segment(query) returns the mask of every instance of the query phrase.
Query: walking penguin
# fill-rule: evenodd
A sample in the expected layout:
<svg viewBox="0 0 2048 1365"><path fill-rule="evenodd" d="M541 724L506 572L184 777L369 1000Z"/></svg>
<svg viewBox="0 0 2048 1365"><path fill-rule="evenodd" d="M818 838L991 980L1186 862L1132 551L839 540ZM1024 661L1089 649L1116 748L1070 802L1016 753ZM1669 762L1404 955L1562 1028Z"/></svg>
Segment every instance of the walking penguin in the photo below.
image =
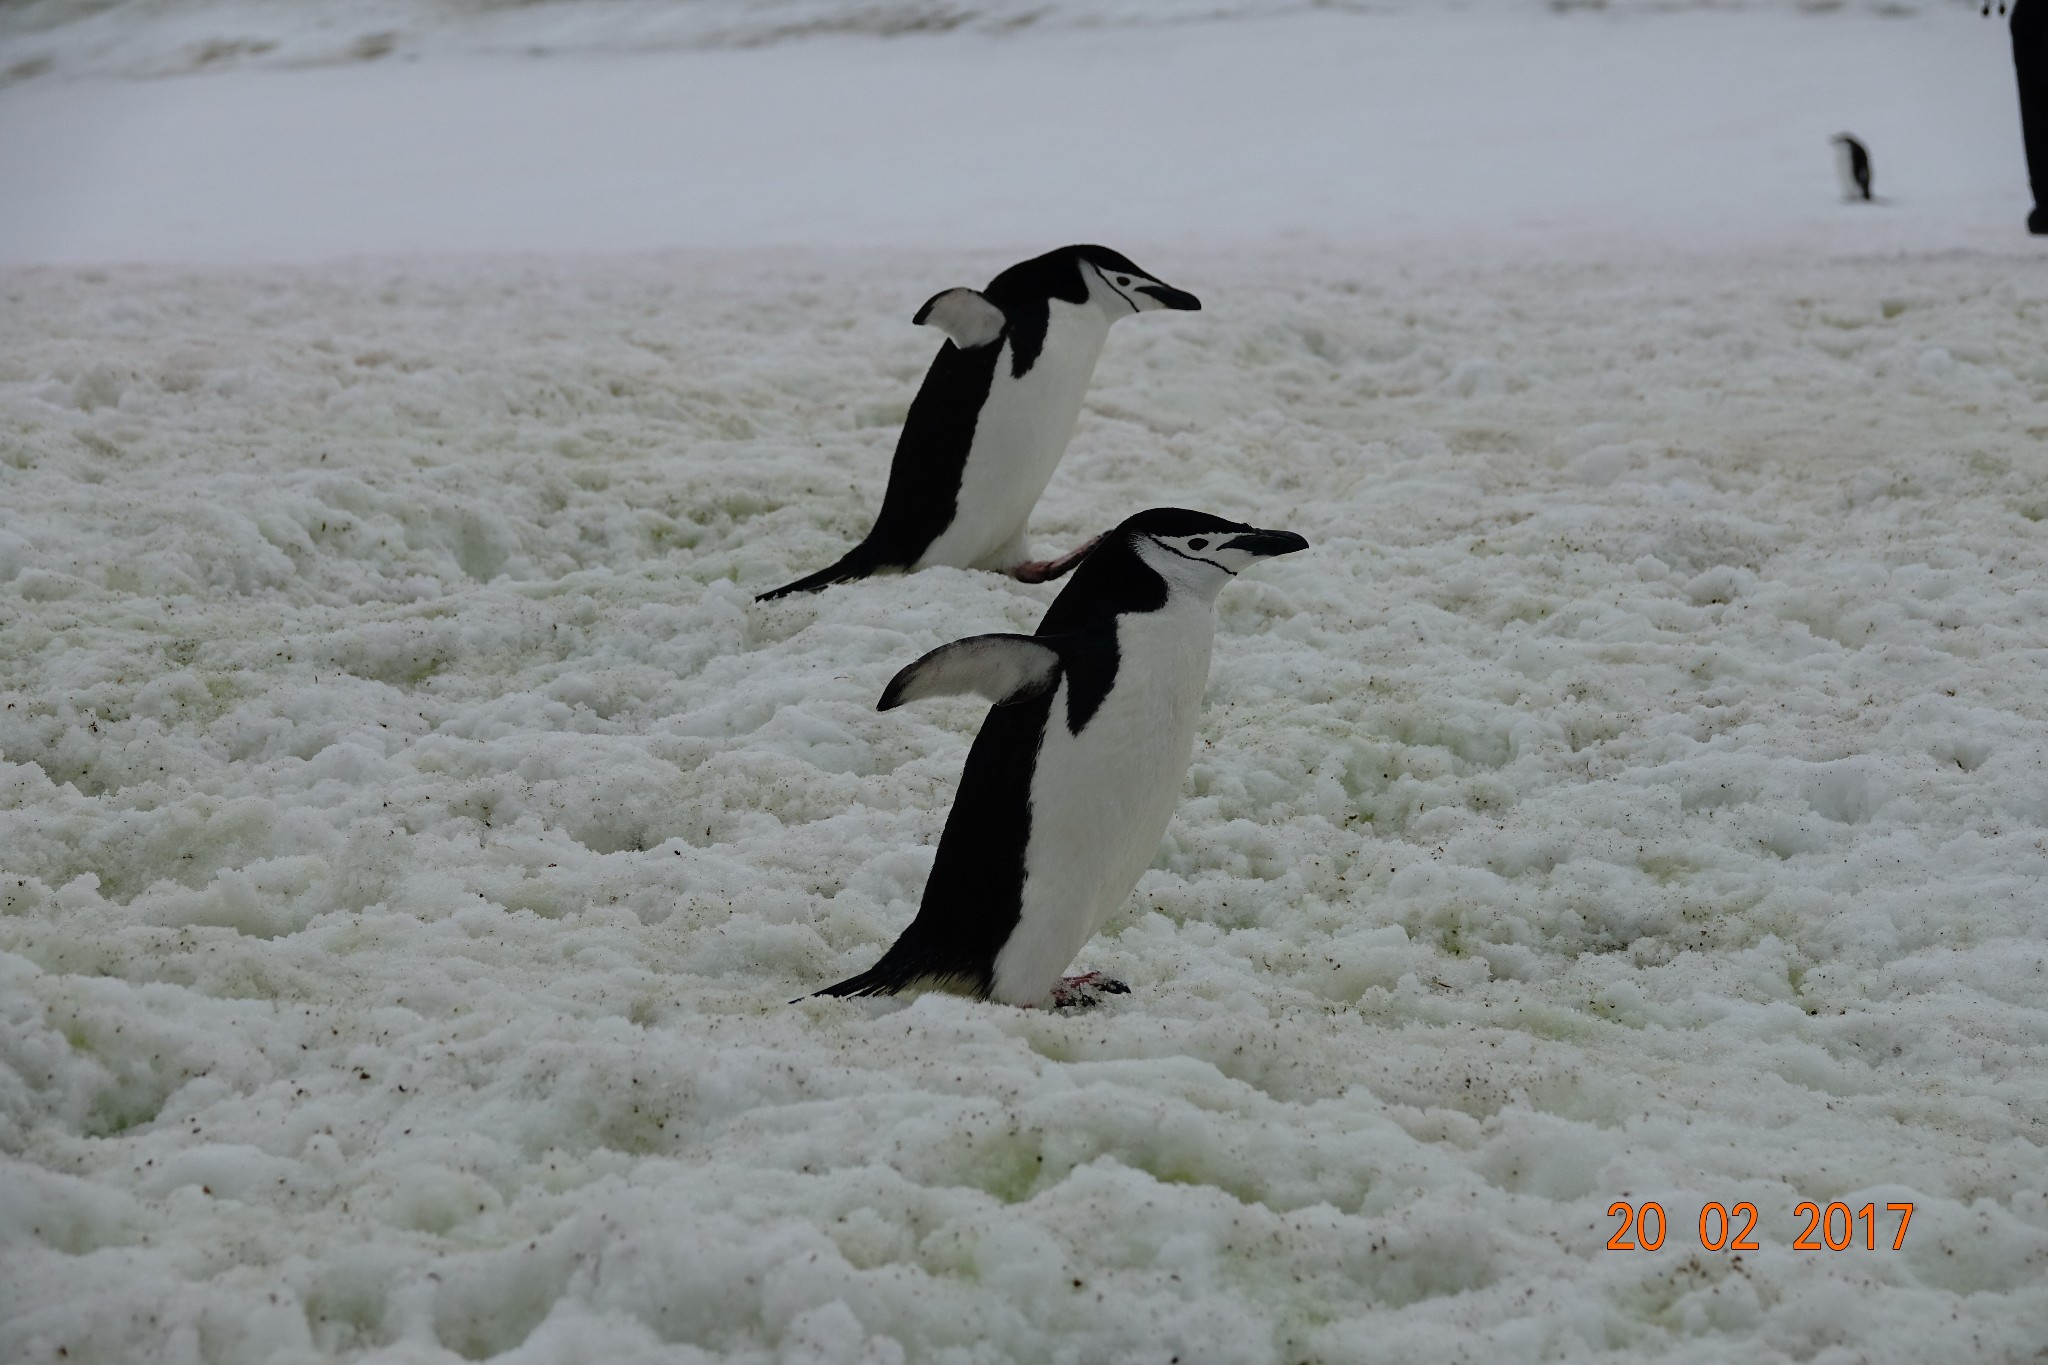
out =
<svg viewBox="0 0 2048 1365"><path fill-rule="evenodd" d="M1858 139L1847 133L1840 133L1831 139L1837 150L1837 166L1846 199L1868 202L1873 200L1871 167L1867 149Z"/></svg>
<svg viewBox="0 0 2048 1365"><path fill-rule="evenodd" d="M1127 990L1094 974L1062 981L1062 972L1130 893L1153 858L1175 807L1191 756L1209 665L1218 592L1234 575L1258 561L1308 548L1301 535L1243 525L1200 512L1160 507L1137 514L1097 541L1031 636L996 634L963 639L934 650L896 674L877 705L883 711L930 696L977 693L993 703L968 755L915 920L872 969L817 993L840 996L892 995L908 988L939 989L1019 1006L1091 1002L1094 992Z"/></svg>
<svg viewBox="0 0 2048 1365"><path fill-rule="evenodd" d="M1054 580L1077 563L1087 546L1057 560L1030 560L1026 522L1066 448L1111 323L1145 310L1199 310L1198 298L1159 281L1113 250L1077 244L1025 261L1000 272L985 289L953 288L935 295L916 312L913 323L938 327L947 336L909 410L896 449L880 513L866 538L831 566L760 596L763 601L859 578L887 568L911 570L936 565L995 569L1031 582Z"/></svg>

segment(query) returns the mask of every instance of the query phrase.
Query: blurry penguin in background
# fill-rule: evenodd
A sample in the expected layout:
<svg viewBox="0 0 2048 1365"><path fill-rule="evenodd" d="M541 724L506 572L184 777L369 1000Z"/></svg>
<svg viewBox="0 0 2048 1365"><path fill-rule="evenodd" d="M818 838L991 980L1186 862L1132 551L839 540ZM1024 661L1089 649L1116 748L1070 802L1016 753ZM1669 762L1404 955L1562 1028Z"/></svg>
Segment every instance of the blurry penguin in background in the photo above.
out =
<svg viewBox="0 0 2048 1365"><path fill-rule="evenodd" d="M2018 89L2024 149L2035 203L2026 224L2031 234L2048 235L2048 24L2038 12L2044 0L2014 0L2011 6L2010 31ZM1987 2L1985 12L1988 17L1991 8ZM2006 7L1999 5L2001 15Z"/></svg>
<svg viewBox="0 0 2048 1365"><path fill-rule="evenodd" d="M1847 133L1840 133L1831 138L1837 152L1837 168L1841 178L1845 200L1873 202L1871 167L1867 149L1858 139Z"/></svg>

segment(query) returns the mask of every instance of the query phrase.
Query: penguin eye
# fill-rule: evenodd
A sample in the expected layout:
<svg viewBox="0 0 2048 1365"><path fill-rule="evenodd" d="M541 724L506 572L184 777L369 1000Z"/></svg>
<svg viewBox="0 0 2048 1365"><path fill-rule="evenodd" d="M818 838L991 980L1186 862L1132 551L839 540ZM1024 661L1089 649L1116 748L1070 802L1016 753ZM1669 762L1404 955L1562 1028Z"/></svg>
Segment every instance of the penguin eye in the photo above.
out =
<svg viewBox="0 0 2048 1365"><path fill-rule="evenodd" d="M1198 551L1206 548L1209 543L1206 538L1196 537L1189 540L1187 543L1190 549Z"/></svg>
<svg viewBox="0 0 2048 1365"><path fill-rule="evenodd" d="M1116 279L1116 283L1120 286L1128 286L1131 282L1128 276L1119 275Z"/></svg>

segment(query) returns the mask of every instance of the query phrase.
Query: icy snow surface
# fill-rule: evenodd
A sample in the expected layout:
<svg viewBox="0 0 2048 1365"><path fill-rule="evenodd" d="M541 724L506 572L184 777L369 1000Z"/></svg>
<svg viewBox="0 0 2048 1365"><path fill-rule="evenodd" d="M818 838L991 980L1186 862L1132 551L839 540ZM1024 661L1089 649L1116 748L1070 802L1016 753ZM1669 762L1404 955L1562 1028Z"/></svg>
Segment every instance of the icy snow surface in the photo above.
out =
<svg viewBox="0 0 2048 1365"><path fill-rule="evenodd" d="M864 967L910 917L978 707L965 701L871 710L893 669L955 635L1030 628L1052 590L946 569L759 607L748 595L826 560L863 529L927 343L901 314L958 263L917 258L15 274L6 287L0 535L6 1059L0 1351L118 1360L144 1345L235 1361L398 1343L393 1359L520 1350L514 1360L749 1359L1432 1360L1614 1352L1614 1358L2012 1360L2043 1341L2048 1190L2040 1143L2048 1049L2048 691L2044 687L2048 283L2014 257L1413 272L1389 262L1157 262L1212 310L1122 325L1037 528L1059 546L1162 496L1306 533L1316 548L1230 586L1198 758L1158 865L1081 962L1130 980L1136 994L1075 1018L927 998L895 1012L785 1000ZM1904 1252L1792 1253L1795 1202L1917 1201ZM1764 1250L1735 1259L1698 1253L1690 1222L1705 1199L1758 1204ZM1606 1252L1611 1200L1658 1198L1674 1216L1662 1253Z"/></svg>
<svg viewBox="0 0 2048 1365"><path fill-rule="evenodd" d="M718 252L755 230L737 193L676 230L690 251L582 258L617 199L537 228L556 255L306 261L324 245L388 246L403 222L307 229L375 159L318 161L300 220L274 204L202 269L193 228L270 173L260 134L339 148L402 94L439 118L489 82L453 58L436 107L430 65L136 83L26 81L0 93L0 169L45 150L71 174L28 210L0 199L0 248L13 260L91 256L29 229L125 201L103 238L157 264L14 267L0 274L0 1361L865 1362L2036 1361L2048 1335L2048 261L2022 237L2010 100L1957 55L1998 35L1941 21L1692 16L1572 30L1596 46L1550 118L1462 116L1406 160L1355 126L1360 158L1401 185L1403 220L1315 144L1220 213L1238 240L1222 245L1169 196L1102 205L1109 241L1206 303L1120 324L1034 532L1049 551L1165 500L1301 531L1315 546L1229 586L1197 761L1157 864L1081 961L1134 986L1094 1013L1063 1015L962 1003L783 1002L867 966L911 916L979 709L966 699L872 711L894 669L957 635L1030 628L1056 588L940 569L762 606L750 594L825 563L865 529L932 338L906 318L937 287L981 281L1058 222L979 208L918 238L890 180L849 173L780 248ZM917 69L905 43L662 57L791 100L842 59L874 77ZM194 167L210 144L167 115L112 137L50 115L97 99L247 132L202 180L105 184L129 134ZM1824 138L1859 88L1910 191L1884 211L1835 206ZM1792 1251L1806 1200L1916 1204L1904 1250ZM1335 20L1202 39L1313 114L1319 80L1286 86L1281 46L1330 60ZM908 181L1010 204L959 120L927 123ZM1250 133L1219 151L1176 127L1192 103L1138 127L1161 164L1216 175L1271 159ZM1516 158L1543 222L1493 223L1458 151ZM1393 17L1380 61L1421 102L1445 33ZM1758 1252L1702 1252L1695 1217L1706 1200L1759 1207ZM745 141L779 214L803 205L782 178L838 152ZM1717 196L1630 143L1637 135L1740 186L1696 242L1682 224ZM1661 1251L1606 1251L1616 1199L1670 1211ZM560 112L508 66L488 117L525 130ZM463 184L524 176L531 147L475 136ZM557 94L646 89L658 65L589 61ZM997 85L1083 52L1069 31L1021 39ZM432 248L497 217L489 197L414 228ZM1892 105L1842 47L1921 72ZM1082 146L1087 103L1044 114L1052 143ZM1286 223L1335 205L1350 234L1290 238ZM1527 24L1499 31L1560 63L1569 44ZM1637 198L1668 214L1655 232L1614 230ZM1769 80L1729 97L1744 42ZM831 105L869 133L908 113Z"/></svg>

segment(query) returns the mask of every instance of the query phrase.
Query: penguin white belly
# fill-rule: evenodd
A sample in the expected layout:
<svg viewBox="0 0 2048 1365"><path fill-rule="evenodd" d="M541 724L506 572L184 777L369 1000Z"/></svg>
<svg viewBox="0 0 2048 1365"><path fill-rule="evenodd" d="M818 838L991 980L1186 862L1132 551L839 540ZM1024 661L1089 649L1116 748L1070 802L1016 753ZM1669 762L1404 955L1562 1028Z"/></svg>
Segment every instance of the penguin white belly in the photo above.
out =
<svg viewBox="0 0 2048 1365"><path fill-rule="evenodd" d="M1192 753L1213 640L1214 612L1205 601L1118 618L1119 662L1115 684L1078 737L1067 729L1068 680L1060 682L1031 779L1031 815L1020 920L994 962L992 998L1005 1003L1029 1006L1043 1001L1085 944L1125 900L1153 859L1178 801Z"/></svg>
<svg viewBox="0 0 2048 1365"><path fill-rule="evenodd" d="M1013 352L1005 339L987 399L981 409L961 475L954 519L926 549L914 567L937 565L1007 569L1026 558L1024 531L1029 517L1067 447L1110 324L1098 307L1051 301L1046 335L1038 359L1021 379L1012 378Z"/></svg>

